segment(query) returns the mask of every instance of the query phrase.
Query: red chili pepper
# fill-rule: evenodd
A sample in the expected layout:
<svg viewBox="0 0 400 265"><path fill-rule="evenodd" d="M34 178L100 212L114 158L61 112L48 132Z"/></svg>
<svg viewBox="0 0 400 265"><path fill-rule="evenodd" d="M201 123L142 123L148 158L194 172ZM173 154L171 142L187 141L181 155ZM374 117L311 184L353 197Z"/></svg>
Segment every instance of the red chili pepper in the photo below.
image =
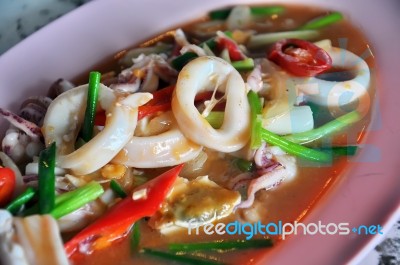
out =
<svg viewBox="0 0 400 265"><path fill-rule="evenodd" d="M221 51L225 49L227 49L229 53L229 58L230 56L231 61L239 61L245 59L246 57L241 50L240 50L238 45L232 40L226 37L219 37L217 41L217 48Z"/></svg>
<svg viewBox="0 0 400 265"><path fill-rule="evenodd" d="M171 103L163 103L165 104L157 105L153 105L147 106L149 105L140 106L139 109L138 116L138 120L140 120L145 117L152 114L159 112L164 112L169 110L170 108L171 110Z"/></svg>
<svg viewBox="0 0 400 265"><path fill-rule="evenodd" d="M14 192L15 184L15 175L13 171L9 168L4 168L0 167L0 207L4 206L11 200L13 192Z"/></svg>
<svg viewBox="0 0 400 265"><path fill-rule="evenodd" d="M89 245L89 250L99 250L107 247L117 240L119 240L126 236L132 224L143 217L149 217L155 214L160 208L164 200L174 183L184 164L182 164L171 169L150 181L136 188L133 193L143 190L146 190L146 195L141 198L134 200L129 196L119 202L110 209L106 214L84 229L67 242L64 247L68 256L71 256L81 246Z"/></svg>
<svg viewBox="0 0 400 265"><path fill-rule="evenodd" d="M180 51L182 48L183 47L177 44L176 43L174 47L173 47L171 56L179 56L181 55Z"/></svg>
<svg viewBox="0 0 400 265"><path fill-rule="evenodd" d="M157 91L153 92L153 99L152 99L144 105L138 108L138 120L139 120L147 116L155 113L159 111L168 111L171 107L170 103L172 95L175 85L172 85ZM101 111L96 113L95 120L95 125L100 126L104 126L106 121L106 116L105 111Z"/></svg>
<svg viewBox="0 0 400 265"><path fill-rule="evenodd" d="M161 104L166 103L170 103L171 101L172 95L175 88L175 85L172 85L165 88L153 92L153 98L144 106L152 106Z"/></svg>
<svg viewBox="0 0 400 265"><path fill-rule="evenodd" d="M275 43L273 46L271 51L268 56L268 59L274 62L287 71L297 76L311 77L329 69L332 65L332 60L328 53L314 44L310 42L298 39L285 39Z"/></svg>
<svg viewBox="0 0 400 265"><path fill-rule="evenodd" d="M175 85L161 89L153 93L153 99L148 102L144 105L138 108L138 121L145 117L154 114L158 112L163 112L167 111L171 109L171 100ZM104 126L106 121L106 114L103 110L96 113L95 120L95 125L100 126ZM207 91L198 94L195 98L195 102L210 99L213 93L212 91Z"/></svg>
<svg viewBox="0 0 400 265"><path fill-rule="evenodd" d="M104 126L106 122L106 114L104 110L103 110L96 112L94 123L97 126Z"/></svg>

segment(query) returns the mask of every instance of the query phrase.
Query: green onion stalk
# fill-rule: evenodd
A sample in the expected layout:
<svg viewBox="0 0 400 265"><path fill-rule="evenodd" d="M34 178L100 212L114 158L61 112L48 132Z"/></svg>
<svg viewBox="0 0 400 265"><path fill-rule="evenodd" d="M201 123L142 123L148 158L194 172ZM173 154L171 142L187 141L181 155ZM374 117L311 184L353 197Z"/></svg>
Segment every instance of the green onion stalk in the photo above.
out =
<svg viewBox="0 0 400 265"><path fill-rule="evenodd" d="M95 118L96 111L98 99L101 74L98 72L91 72L89 78L89 82L87 98L87 102L84 119L81 135L84 142L88 142L92 139L93 135L94 122Z"/></svg>
<svg viewBox="0 0 400 265"><path fill-rule="evenodd" d="M50 213L53 209L55 205L55 170L56 148L56 144L54 141L49 147L44 150L40 152L39 159L38 182L39 190L38 188L39 204L39 212L42 214L46 214Z"/></svg>

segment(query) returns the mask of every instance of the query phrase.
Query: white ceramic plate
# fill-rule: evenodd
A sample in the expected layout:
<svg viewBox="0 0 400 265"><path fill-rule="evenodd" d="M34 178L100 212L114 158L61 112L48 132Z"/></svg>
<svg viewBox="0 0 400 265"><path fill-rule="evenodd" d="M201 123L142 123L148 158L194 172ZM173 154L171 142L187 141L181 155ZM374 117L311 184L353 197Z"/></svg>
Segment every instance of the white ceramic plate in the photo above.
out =
<svg viewBox="0 0 400 265"><path fill-rule="evenodd" d="M133 0L96 0L54 22L17 45L0 57L0 106L16 110L22 99L30 95L44 94L51 83L58 77L71 78L91 68L103 58L165 30L203 15L209 10L229 4L250 3L270 3L269 1L221 0L205 0L199 1L177 0L172 1L160 0L137 1ZM398 215L400 202L400 142L398 138L400 134L400 121L398 117L400 112L400 88L396 77L400 68L399 44L400 2L393 0L387 0L379 2L372 0L319 0L303 0L302 3L313 4L343 11L353 23L359 26L369 38L377 63L378 80L376 104L374 112L374 120L365 144L369 147L362 150L360 155L366 162L354 163L324 197L303 222L348 222L353 226L379 224L387 231ZM341 264L352 261L357 262L381 238L370 236L360 236L352 234L347 236L293 236L261 259L252 262L275 264ZM2 118L0 124L0 133L8 126ZM297 3L301 1L282 0L273 2Z"/></svg>

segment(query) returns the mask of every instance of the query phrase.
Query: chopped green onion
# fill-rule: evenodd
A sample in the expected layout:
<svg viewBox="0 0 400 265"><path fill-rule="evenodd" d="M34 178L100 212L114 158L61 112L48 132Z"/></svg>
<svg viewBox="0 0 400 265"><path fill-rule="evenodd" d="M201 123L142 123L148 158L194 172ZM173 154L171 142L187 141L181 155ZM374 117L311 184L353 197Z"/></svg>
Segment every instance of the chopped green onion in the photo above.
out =
<svg viewBox="0 0 400 265"><path fill-rule="evenodd" d="M211 11L209 14L210 19L213 20L223 20L227 18L228 18L229 15L232 9L233 8L223 8L225 9L220 9Z"/></svg>
<svg viewBox="0 0 400 265"><path fill-rule="evenodd" d="M187 52L183 54L179 56L178 56L174 59L171 62L172 67L179 71L189 62L199 56L196 53L192 52ZM217 45L217 42L215 41L215 37L214 37L198 45L203 48L203 45L207 45L210 50L214 49ZM230 31L225 31L224 33L227 37L232 38L232 32Z"/></svg>
<svg viewBox="0 0 400 265"><path fill-rule="evenodd" d="M180 71L187 63L194 59L198 57L199 56L195 53L191 52L187 52L179 56L172 60L171 65L172 63L173 68Z"/></svg>
<svg viewBox="0 0 400 265"><path fill-rule="evenodd" d="M233 32L231 31L224 31L225 36L226 36L231 39L233 39ZM214 39L215 47L214 45L214 49L217 44Z"/></svg>
<svg viewBox="0 0 400 265"><path fill-rule="evenodd" d="M39 210L40 214L46 214L50 213L53 209L55 204L55 164L56 148L56 144L54 141L49 147L44 150L40 152L39 161L38 179L38 183L39 189L38 188L39 200Z"/></svg>
<svg viewBox="0 0 400 265"><path fill-rule="evenodd" d="M272 145L279 146L283 150L290 154L309 160L320 162L328 162L332 160L330 154L316 150L305 147L296 143L291 142L286 139L275 134L261 127L261 135L263 140L268 143Z"/></svg>
<svg viewBox="0 0 400 265"><path fill-rule="evenodd" d="M261 103L261 102L258 96L254 91L250 90L247 95L250 106L251 114L251 141L250 146L253 150L261 146L261 138L260 129L262 128L261 113L262 108Z"/></svg>
<svg viewBox="0 0 400 265"><path fill-rule="evenodd" d="M265 33L254 35L251 36L247 46L250 48L256 48L263 47L270 44L274 43L282 39L290 38L294 38L307 40L311 40L316 38L319 36L319 32L315 30L297 30L295 31L276 32L272 33Z"/></svg>
<svg viewBox="0 0 400 265"><path fill-rule="evenodd" d="M239 170L243 172L249 172L253 170L253 166L254 166L252 162L247 160L238 158L239 159L236 159L234 163Z"/></svg>
<svg viewBox="0 0 400 265"><path fill-rule="evenodd" d="M338 156L353 156L356 154L358 147L356 146L333 146L335 147L318 148L317 150L323 151L332 152L333 155Z"/></svg>
<svg viewBox="0 0 400 265"><path fill-rule="evenodd" d="M140 221L136 221L138 222L134 223L131 229L130 242L130 248L132 253L138 252L139 248L141 236L140 229Z"/></svg>
<svg viewBox="0 0 400 265"><path fill-rule="evenodd" d="M57 219L62 217L80 208L86 204L94 200L104 193L102 186L98 182L93 181L83 186L69 192L64 193L58 196L55 201L56 205L55 207L50 213L53 217Z"/></svg>
<svg viewBox="0 0 400 265"><path fill-rule="evenodd" d="M59 218L82 207L87 203L94 200L100 196L104 191L102 187L99 183L93 181L86 185L78 188L69 192L64 193L60 195L55 198L55 208L49 213L55 218ZM37 204L32 207L28 209L23 211L23 216L33 215L39 212L39 205Z"/></svg>
<svg viewBox="0 0 400 265"><path fill-rule="evenodd" d="M28 202L35 196L36 192L32 187L28 187L24 192L17 197L11 202L9 204L6 208L6 210L7 210L13 214L16 214L21 208L24 205Z"/></svg>
<svg viewBox="0 0 400 265"><path fill-rule="evenodd" d="M111 180L110 185L110 187L119 197L124 198L128 195L126 193L123 189L119 184L117 181L113 180Z"/></svg>
<svg viewBox="0 0 400 265"><path fill-rule="evenodd" d="M253 69L254 67L254 60L251 58L247 58L245 59L240 61L236 61L232 62L231 63L234 68L239 71L248 71Z"/></svg>
<svg viewBox="0 0 400 265"><path fill-rule="evenodd" d="M343 15L339 12L334 12L327 15L320 17L319 17L308 22L304 25L299 28L299 30L311 30L320 29L324 27L328 26L342 20L343 19Z"/></svg>
<svg viewBox="0 0 400 265"><path fill-rule="evenodd" d="M207 117L205 117L205 118L212 127L216 129L220 128L222 126L224 118L224 112L220 111L211 111Z"/></svg>
<svg viewBox="0 0 400 265"><path fill-rule="evenodd" d="M99 72L90 72L89 81L88 91L87 96L87 102L84 119L82 130L82 138L85 142L89 142L93 136L94 121L96 112L98 98L101 75Z"/></svg>
<svg viewBox="0 0 400 265"><path fill-rule="evenodd" d="M264 6L266 7L260 6L253 6L255 7L250 7L251 13L252 15L259 16L265 16L284 13L285 9L285 8L281 6ZM225 9L220 9L209 12L209 16L211 20L224 20L228 18L232 9L233 8L223 8Z"/></svg>
<svg viewBox="0 0 400 265"><path fill-rule="evenodd" d="M347 146L343 147L333 147L332 150L334 155L338 155L338 156L342 155L347 156L354 156L356 154L358 147L356 146Z"/></svg>
<svg viewBox="0 0 400 265"><path fill-rule="evenodd" d="M257 16L266 16L284 13L285 9L283 6L252 6L254 7L250 7L251 11L251 14Z"/></svg>
<svg viewBox="0 0 400 265"><path fill-rule="evenodd" d="M243 240L221 241L206 242L192 243L169 243L168 247L170 251L179 252L201 251L206 250L233 250L242 249L259 248L272 247L273 243L271 239L255 239L253 240Z"/></svg>
<svg viewBox="0 0 400 265"><path fill-rule="evenodd" d="M362 119L362 115L356 111L352 111L337 118L315 129L308 131L284 136L285 139L292 142L304 145L306 145L316 141L324 137L326 137L339 132L345 128L346 128Z"/></svg>
<svg viewBox="0 0 400 265"><path fill-rule="evenodd" d="M168 260L172 262L178 262L186 264L195 265L219 265L224 264L217 261L186 255L178 255L176 254L163 251L145 248L144 250L143 248L143 252L148 255L161 258Z"/></svg>

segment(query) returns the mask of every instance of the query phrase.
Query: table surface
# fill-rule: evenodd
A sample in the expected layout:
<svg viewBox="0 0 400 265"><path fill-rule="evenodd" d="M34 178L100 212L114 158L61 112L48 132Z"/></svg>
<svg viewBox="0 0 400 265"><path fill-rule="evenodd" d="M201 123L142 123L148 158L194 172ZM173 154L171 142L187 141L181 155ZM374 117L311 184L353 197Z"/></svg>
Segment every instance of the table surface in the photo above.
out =
<svg viewBox="0 0 400 265"><path fill-rule="evenodd" d="M26 37L50 22L65 14L90 0L20 0L0 0L0 7L1 12L0 21L0 55ZM400 265L400 219L392 228L388 234L363 260L360 264L365 265Z"/></svg>

